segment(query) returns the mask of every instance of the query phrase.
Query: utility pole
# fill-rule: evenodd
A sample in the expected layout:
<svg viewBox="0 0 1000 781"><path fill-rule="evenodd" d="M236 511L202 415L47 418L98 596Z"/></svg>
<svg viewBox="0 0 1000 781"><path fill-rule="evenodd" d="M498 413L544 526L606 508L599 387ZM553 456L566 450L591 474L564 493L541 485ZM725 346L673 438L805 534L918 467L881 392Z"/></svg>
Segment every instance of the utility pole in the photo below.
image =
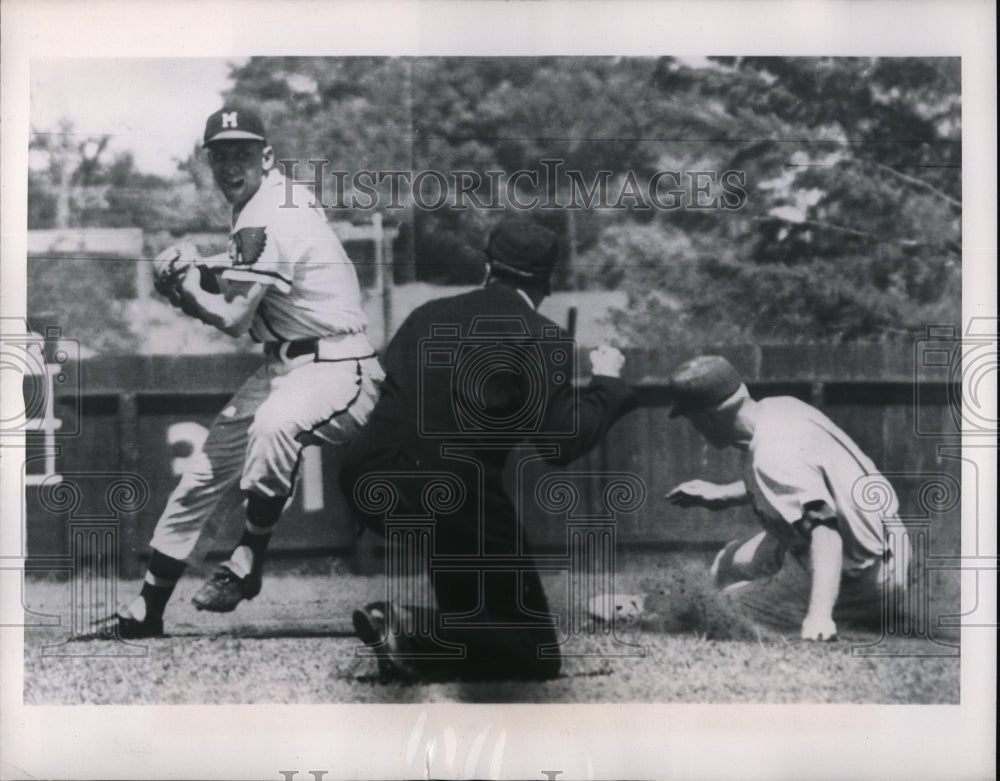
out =
<svg viewBox="0 0 1000 781"><path fill-rule="evenodd" d="M383 329L383 345L388 343L392 333L392 299L393 273L393 258L391 244L387 242L383 225L383 215L377 211L372 218L374 248L375 252L374 257L376 276L376 286L381 298Z"/></svg>

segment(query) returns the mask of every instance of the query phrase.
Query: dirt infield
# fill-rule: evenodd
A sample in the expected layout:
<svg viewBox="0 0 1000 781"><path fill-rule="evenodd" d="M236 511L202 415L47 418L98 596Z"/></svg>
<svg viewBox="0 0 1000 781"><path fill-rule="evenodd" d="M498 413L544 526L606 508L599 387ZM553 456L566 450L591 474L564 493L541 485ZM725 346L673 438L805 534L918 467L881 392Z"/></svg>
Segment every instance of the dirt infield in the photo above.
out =
<svg viewBox="0 0 1000 781"><path fill-rule="evenodd" d="M628 702L683 703L958 703L959 699L959 663L957 648L925 640L880 637L875 633L845 632L837 644L808 644L793 638L774 637L746 640L712 640L702 633L668 634L637 621L620 623L614 635L598 632L578 638L565 658L562 677L549 682L471 682L407 685L378 683L374 660L357 655L363 646L351 635L350 611L359 604L384 597L384 578L374 575L287 573L266 578L262 595L227 615L198 613L189 602L201 581L196 575L183 579L166 616L168 637L129 645L96 641L70 641L71 582L28 580L24 602L34 613L59 616L60 626L26 628L24 651L24 703L35 704L524 702L573 703ZM545 584L557 612L565 583L552 576ZM624 590L656 575L646 568L619 583ZM138 592L138 582L121 583L118 596L123 601Z"/></svg>

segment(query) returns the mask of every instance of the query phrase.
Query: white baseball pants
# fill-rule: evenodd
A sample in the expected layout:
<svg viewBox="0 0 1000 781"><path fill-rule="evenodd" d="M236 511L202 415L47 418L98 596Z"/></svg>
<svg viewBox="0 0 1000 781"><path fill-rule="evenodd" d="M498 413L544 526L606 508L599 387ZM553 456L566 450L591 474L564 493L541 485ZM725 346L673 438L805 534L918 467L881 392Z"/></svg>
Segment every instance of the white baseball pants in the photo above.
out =
<svg viewBox="0 0 1000 781"><path fill-rule="evenodd" d="M303 448L315 437L338 446L348 443L366 421L374 406L384 374L376 358L317 361L313 354L289 359L276 355L266 357L263 365L251 375L215 419L200 453L196 454L171 495L156 527L151 543L153 549L178 560L189 558L208 519L229 514L242 499L236 487L268 497L291 495Z"/></svg>
<svg viewBox="0 0 1000 781"><path fill-rule="evenodd" d="M712 566L712 573L716 583L727 595L736 600L744 612L755 621L775 629L786 631L798 631L807 613L811 591L811 570L808 550L799 554L789 551L771 534L761 532L751 538L730 543L720 552ZM906 588L909 550L900 550L887 561L877 561L864 570L843 573L833 615L834 621L877 626L882 619L883 604L903 606L905 599L899 591Z"/></svg>

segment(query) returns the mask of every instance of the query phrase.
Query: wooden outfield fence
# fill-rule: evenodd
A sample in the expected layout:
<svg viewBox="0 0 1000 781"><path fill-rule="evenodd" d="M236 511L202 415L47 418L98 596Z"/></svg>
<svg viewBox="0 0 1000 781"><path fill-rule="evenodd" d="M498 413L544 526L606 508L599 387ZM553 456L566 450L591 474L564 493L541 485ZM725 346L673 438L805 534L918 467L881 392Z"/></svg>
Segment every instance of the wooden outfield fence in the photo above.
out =
<svg viewBox="0 0 1000 781"><path fill-rule="evenodd" d="M71 540L81 520L100 520L116 535L122 575L141 575L152 528L188 456L198 447L214 415L260 359L252 355L222 356L105 357L64 364L55 396L55 415L62 423L45 444L39 435L30 435L26 469L25 540L29 560L44 562L72 558ZM929 524L932 549L942 554L959 552L959 372L945 362L923 364L924 341L908 345L816 345L732 347L720 350L743 372L754 396L793 395L820 407L858 442L894 483L900 496L903 518ZM568 528L591 522L613 526L615 544L623 549L710 549L727 539L753 530L756 523L747 510L722 513L678 509L667 504L663 496L673 484L696 477L726 481L738 477L738 452L710 450L684 420L670 419L665 383L670 368L691 355L690 351L628 352L627 379L638 387L643 405L619 422L599 448L570 466L556 470L535 459L512 465L508 476L535 547L544 552L565 550ZM273 544L276 556L316 556L350 552L356 541L355 527L336 488L337 458L330 452L311 447L291 510L282 521ZM238 535L240 512L216 520L218 548L226 548ZM559 483L559 501L544 492ZM947 340L940 339L933 346L948 350Z"/></svg>

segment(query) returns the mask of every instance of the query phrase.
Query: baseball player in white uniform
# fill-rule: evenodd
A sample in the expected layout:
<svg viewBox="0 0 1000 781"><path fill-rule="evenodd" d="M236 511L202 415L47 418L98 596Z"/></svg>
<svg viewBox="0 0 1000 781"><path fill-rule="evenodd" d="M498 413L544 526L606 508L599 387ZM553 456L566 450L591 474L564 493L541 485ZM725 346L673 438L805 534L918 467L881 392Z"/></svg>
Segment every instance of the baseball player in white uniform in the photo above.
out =
<svg viewBox="0 0 1000 781"><path fill-rule="evenodd" d="M805 640L836 640L836 620L872 624L882 620L883 599L893 590L897 592L886 604L903 605L900 591L906 588L910 549L904 535L887 534L886 523L895 520L899 502L889 482L855 443L820 411L790 396L753 400L737 371L722 357L702 355L680 366L670 379L675 401L671 416L683 415L715 448L734 447L745 452L742 480L724 486L697 479L675 487L667 496L676 505L721 509L750 502L764 530L748 539L731 542L717 555L711 569L716 585L732 595L751 618L773 628L798 630Z"/></svg>
<svg viewBox="0 0 1000 781"><path fill-rule="evenodd" d="M225 613L260 592L264 554L272 531L293 489L304 446L321 441L343 446L365 423L377 397L383 374L368 338L355 269L320 210L302 206L313 201L309 192L299 192L273 168L274 157L259 116L243 107L226 107L207 118L204 143L215 182L233 208L228 258L199 260L186 251L161 256L156 287L185 312L233 336L246 332L263 345L264 361L215 418L205 442L170 497L152 537L152 557L140 595L101 627L104 637L140 638L162 635L164 609L208 519L229 511L232 501L247 500L244 533L227 561L220 566L192 600L199 609Z"/></svg>

